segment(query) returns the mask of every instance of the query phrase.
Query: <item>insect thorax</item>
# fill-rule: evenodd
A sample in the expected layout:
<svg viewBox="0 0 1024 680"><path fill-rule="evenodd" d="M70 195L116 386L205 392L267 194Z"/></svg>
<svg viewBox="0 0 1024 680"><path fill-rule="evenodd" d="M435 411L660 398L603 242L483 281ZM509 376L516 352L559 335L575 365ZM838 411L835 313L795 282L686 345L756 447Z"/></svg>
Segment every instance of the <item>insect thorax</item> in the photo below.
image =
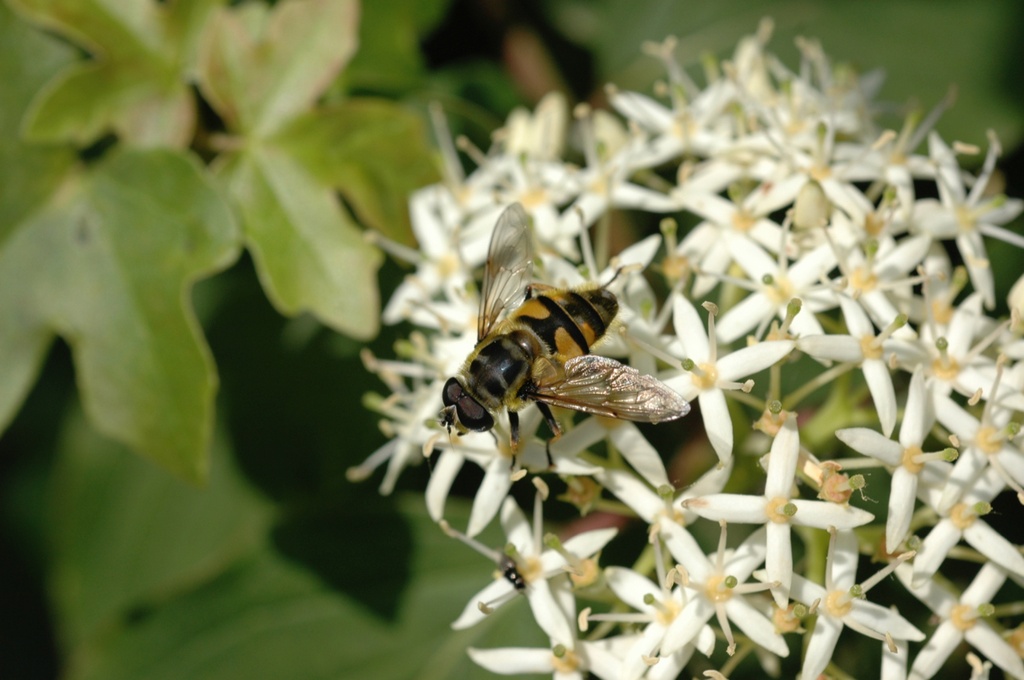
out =
<svg viewBox="0 0 1024 680"><path fill-rule="evenodd" d="M495 333L483 340L468 361L464 374L467 387L484 407L492 411L508 404L509 398L515 396L529 375L533 362L543 351L539 341L533 333L523 329L514 329L507 332Z"/></svg>

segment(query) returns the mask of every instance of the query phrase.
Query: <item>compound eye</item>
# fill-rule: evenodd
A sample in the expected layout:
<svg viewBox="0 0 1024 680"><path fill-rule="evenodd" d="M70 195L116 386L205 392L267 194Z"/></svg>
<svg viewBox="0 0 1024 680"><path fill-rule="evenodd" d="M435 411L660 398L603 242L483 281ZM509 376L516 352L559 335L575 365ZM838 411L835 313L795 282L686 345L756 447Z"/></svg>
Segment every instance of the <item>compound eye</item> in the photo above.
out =
<svg viewBox="0 0 1024 680"><path fill-rule="evenodd" d="M491 429L494 424L493 418L481 404L468 395L462 394L456 406L460 422L468 429L476 431L485 431Z"/></svg>
<svg viewBox="0 0 1024 680"><path fill-rule="evenodd" d="M448 379L443 388L442 398L444 406L451 406L457 403L464 396L464 392L460 383L454 377Z"/></svg>

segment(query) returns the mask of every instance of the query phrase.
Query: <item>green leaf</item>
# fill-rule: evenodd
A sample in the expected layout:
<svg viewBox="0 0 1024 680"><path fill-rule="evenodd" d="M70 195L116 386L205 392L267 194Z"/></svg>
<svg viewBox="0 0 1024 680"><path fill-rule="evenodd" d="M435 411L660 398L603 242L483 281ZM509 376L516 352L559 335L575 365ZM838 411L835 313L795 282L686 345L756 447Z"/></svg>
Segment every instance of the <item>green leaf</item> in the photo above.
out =
<svg viewBox="0 0 1024 680"><path fill-rule="evenodd" d="M239 239L232 215L195 160L175 152L155 150L112 154L94 169L70 177L47 206L16 225L0 251L0 429L9 422L36 375L42 357L55 332L71 345L86 411L101 430L185 478L197 482L206 479L216 377L214 366L187 298L193 281L225 267L237 257Z"/></svg>
<svg viewBox="0 0 1024 680"><path fill-rule="evenodd" d="M25 134L30 140L38 142L71 142L80 146L86 146L107 132L114 132L125 141L138 146L166 146L184 149L192 137L195 121L194 102L190 93L171 74L156 72L138 74L100 62L73 66L53 80L41 92L26 120Z"/></svg>
<svg viewBox="0 0 1024 680"><path fill-rule="evenodd" d="M0 103L0 248L19 222L53 191L75 159L72 149L32 145L21 140L19 132L24 114L32 98L41 86L74 59L73 51L64 44L18 20L4 4L0 3L0 81L3 85L3 97Z"/></svg>
<svg viewBox="0 0 1024 680"><path fill-rule="evenodd" d="M66 418L61 434L56 465L50 487L49 540L53 557L49 589L57 612L62 642L69 651L127 618L197 586L258 546L267 527L269 507L240 478L223 441L214 442L210 483L200 490L169 476L93 430L77 409Z"/></svg>
<svg viewBox="0 0 1024 680"><path fill-rule="evenodd" d="M247 136L262 137L271 133L293 117L310 108L347 63L357 46L358 4L353 0L290 0L278 3L272 10L263 4L249 3L238 8L222 9L213 16L202 39L199 63L199 83L205 95L230 128Z"/></svg>
<svg viewBox="0 0 1024 680"><path fill-rule="evenodd" d="M299 118L274 139L275 143L287 149L322 184L333 187L342 194L362 223L396 240L411 241L407 202L412 191L439 180L437 169L420 118L390 102L371 99L351 99L341 105L331 106Z"/></svg>
<svg viewBox="0 0 1024 680"><path fill-rule="evenodd" d="M378 503L353 505L326 526L314 516L289 522L289 526L312 522L313 529L290 531L314 550L318 539L326 556L319 564L270 546L193 591L148 611L146 616L110 632L84 652L68 677L72 680L170 679L211 680L248 680L255 677L303 679L340 678L374 678L431 680L493 677L472 664L465 654L466 646L548 645L532 618L524 597L505 604L482 624L468 631L452 632L449 625L472 595L487 583L495 569L484 558L444 535L422 510L422 498L416 496L402 502L404 523ZM397 600L395 614L384 616L363 604ZM452 517L468 514L465 504L451 503ZM403 561L410 561L412 580L403 580ZM391 541L393 550L382 552L377 545ZM346 593L349 587L362 590L358 598ZM316 526L336 529L317 535ZM362 542L372 535L370 548ZM499 541L493 534L484 540Z"/></svg>
<svg viewBox="0 0 1024 680"><path fill-rule="evenodd" d="M363 339L373 337L379 328L379 302L376 273L382 259L380 253L366 242L329 188L321 185L290 155L268 144L231 157L222 168L222 173L243 222L247 246L255 260L264 290L280 312L291 315L309 311L338 331Z"/></svg>
<svg viewBox="0 0 1024 680"><path fill-rule="evenodd" d="M184 0L170 8L153 0L135 0L113 3L96 0L9 0L25 18L59 34L89 51L94 59L74 62L40 91L25 121L25 133L36 142L70 142L85 146L109 131L135 145L185 147L192 138L196 115L194 101L183 73L184 47L195 41L190 31L211 0Z"/></svg>

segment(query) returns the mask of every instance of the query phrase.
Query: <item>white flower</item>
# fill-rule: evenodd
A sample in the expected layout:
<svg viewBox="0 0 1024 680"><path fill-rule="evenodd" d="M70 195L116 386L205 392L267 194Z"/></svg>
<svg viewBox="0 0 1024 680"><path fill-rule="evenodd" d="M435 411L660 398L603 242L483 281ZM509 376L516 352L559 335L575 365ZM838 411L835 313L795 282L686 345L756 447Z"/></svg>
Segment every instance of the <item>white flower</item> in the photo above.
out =
<svg viewBox="0 0 1024 680"><path fill-rule="evenodd" d="M1004 483L1011 486L1024 504L1024 453L1010 441L1017 433L1017 426L1010 423L1012 411L996 408L994 400L999 398L999 380L997 379L983 410L981 420L977 419L947 396L939 395L935 396L935 407L938 420L956 436L964 450L954 466L945 490L937 507L939 511L945 512L970 488L981 473L990 466L1000 477Z"/></svg>
<svg viewBox="0 0 1024 680"><path fill-rule="evenodd" d="M982 567L973 581L958 598L933 580L927 580L915 586L916 576L907 565L902 565L895 573L915 596L927 605L942 621L914 660L910 675L913 680L923 680L933 677L962 641L966 641L1011 676L1019 678L1024 676L1024 663L1018 653L983 619L991 610L991 600L1003 585L1007 574L999 567L988 562Z"/></svg>
<svg viewBox="0 0 1024 680"><path fill-rule="evenodd" d="M925 638L924 634L892 609L864 600L864 594L903 562L897 561L861 584L856 584L856 567L859 556L856 535L849 531L838 531L832 527L826 567L824 588L800 576L793 576L792 597L816 610L818 618L805 653L801 678L816 678L823 672L831 657L843 628L848 627L864 635L883 641L889 636L894 639L920 641Z"/></svg>
<svg viewBox="0 0 1024 680"><path fill-rule="evenodd" d="M430 445L441 452L434 464L426 491L426 502L431 518L438 521L444 517L445 503L455 479L467 460L484 470L484 477L475 495L466 532L474 537L487 526L498 512L513 483L523 475L523 469L541 470L548 468L546 443L535 435L542 420L539 410L532 408L523 412L520 418L520 448L513 454L506 420L503 416L492 432L471 432L455 438L447 438L440 432L434 432ZM560 474L589 475L600 469L585 462L574 455L584 448L569 448L583 443L577 437L563 438L549 447Z"/></svg>
<svg viewBox="0 0 1024 680"><path fill-rule="evenodd" d="M771 621L746 599L746 595L765 590L769 585L745 582L765 558L766 550L764 526L751 534L733 551L727 554L725 548L726 524L723 520L718 548L712 560L707 557L691 535L680 526L673 524L664 526L664 540L671 553L681 566L676 568L691 597L677 618L681 625L673 625L666 633L663 645L666 652L670 652L693 637L707 620L715 615L728 644L727 652L732 656L736 647L729 621L733 622L754 642L762 648L782 657L788 656L788 648L781 636L775 630Z"/></svg>
<svg viewBox="0 0 1024 680"><path fill-rule="evenodd" d="M934 131L928 137L930 156L936 168L936 178L940 199L920 199L916 205L914 222L916 229L937 239L955 239L975 287L983 297L986 308L993 308L995 301L993 275L984 244L984 235L1024 248L1024 238L1000 226L1015 218L1024 208L1024 201L1003 196L988 197L985 193L991 179L1001 148L993 133L989 134L989 149L981 173L968 190L963 174L953 152Z"/></svg>
<svg viewBox="0 0 1024 680"><path fill-rule="evenodd" d="M705 219L685 235L677 249L677 254L685 257L696 265L697 275L691 294L695 299L707 294L727 272L733 259L725 237L725 233L731 233L734 240L750 239L772 252L778 252L784 244L784 234L782 228L763 214L753 212L751 205L756 198L757 191L748 193L737 204L711 191L697 191L694 186L698 180L694 178L686 178L686 191L679 192L679 199L682 207Z"/></svg>
<svg viewBox="0 0 1024 680"><path fill-rule="evenodd" d="M991 511L990 500L1005 487L1002 479L993 468L987 468L963 495L960 501L944 512L940 512L941 518L923 540L913 564L914 585L920 585L931 579L951 550L962 538L989 560L1004 567L1013 573L1024 573L1024 557L1015 545L981 519ZM927 502L934 508L942 491L926 488Z"/></svg>
<svg viewBox="0 0 1024 680"><path fill-rule="evenodd" d="M885 436L891 435L896 421L896 397L886 355L886 344L890 337L902 324L905 318L893 320L881 335L875 335L873 326L862 308L850 298L840 294L839 301L849 331L848 335L835 333L831 334L803 336L797 340L797 348L818 360L835 360L860 364Z"/></svg>
<svg viewBox="0 0 1024 680"><path fill-rule="evenodd" d="M892 478L886 525L886 552L894 553L907 536L916 501L919 478L930 478L944 485L951 468L944 460L950 458L949 449L926 454L922 447L934 421L930 400L924 386L924 371L919 367L914 373L910 383L906 405L898 443L866 427L836 430L836 437L861 454L873 457L894 469Z"/></svg>
<svg viewBox="0 0 1024 680"><path fill-rule="evenodd" d="M589 672L604 680L619 680L622 673L621 659L629 648L635 643L637 636L618 636L595 641L579 640L574 631L564 629L560 626L553 628L549 627L549 621L537 620L551 641L551 648L507 648L485 649L467 648L471 660L484 668L498 674L551 673L554 680L587 680ZM576 619L575 601L568 584L568 575L562 574L552 579L551 591L562 616L571 622Z"/></svg>
<svg viewBox="0 0 1024 680"><path fill-rule="evenodd" d="M791 265L785 255L773 257L748 239L725 234L724 240L733 258L746 273L751 294L724 313L717 329L717 335L722 342L729 343L752 331L755 337L762 337L770 321L776 317L785 318L791 301L798 298L803 302L801 310L792 321L791 328L797 335L820 334L824 332L814 314L833 308L836 304L835 294L820 283L836 265L836 256L830 244L823 244L803 255Z"/></svg>
<svg viewBox="0 0 1024 680"><path fill-rule="evenodd" d="M512 497L507 497L503 503L501 519L508 541L504 554L485 548L474 540L445 526L447 532L490 558L502 568L495 575L495 580L472 597L459 617L452 624L453 629L464 629L479 623L495 608L514 598L519 593L525 594L537 622L550 636L564 643L573 640L572 625L574 614L567 614L556 601L549 579L565 576L567 571L588 582L596 578L596 560L594 556L617 534L614 528L592 530L574 536L563 543L552 537L546 540L542 533L543 529L541 508L542 494L538 493L535 504L534 520L532 527ZM518 585L514 582L516 574L523 581ZM508 569L514 567L511 579ZM553 547L544 548L549 542ZM509 555L510 546L514 554Z"/></svg>
<svg viewBox="0 0 1024 680"><path fill-rule="evenodd" d="M789 340L774 340L762 342L737 350L719 358L715 327L715 311L710 309L707 334L695 308L684 296L675 296L674 301L674 322L680 342L685 371L666 378L665 382L688 401L699 399L701 414L711 443L721 461L727 461L732 456L733 440L732 422L725 398L725 390L750 389L750 385L736 382L737 379L759 372L780 360L792 350L794 343Z"/></svg>
<svg viewBox="0 0 1024 680"><path fill-rule="evenodd" d="M655 213L666 213L677 209L676 202L664 194L629 181L635 167L633 157L642 154L643 141L634 136L612 155L605 152L597 139L592 112L587 105L579 105L576 112L583 143L583 149L586 165L571 176L571 182L577 195L573 203L562 214L562 232L570 233L579 228L581 216L584 228L589 227L612 207L642 210Z"/></svg>
<svg viewBox="0 0 1024 680"><path fill-rule="evenodd" d="M740 523L765 524L767 533L766 573L768 581L773 583L772 593L779 608L785 607L788 601L791 582L794 577L791 542L791 525L795 524L820 528L835 527L850 529L870 522L874 517L864 510L834 503L791 498L800 445L794 414L788 414L774 439L768 459L767 479L763 496L732 494L716 494L690 499L682 503L684 507L707 519Z"/></svg>
<svg viewBox="0 0 1024 680"><path fill-rule="evenodd" d="M517 647L486 649L468 648L467 653L474 662L493 673L508 675L551 673L554 680L586 680L590 673L602 680L618 680L621 676L621 658L636 636L620 636L591 641L574 639L570 645L552 640L552 648L527 648Z"/></svg>
<svg viewBox="0 0 1024 680"><path fill-rule="evenodd" d="M605 469L595 474L595 479L631 509L650 526L650 532L661 531L666 522L685 526L694 521L698 515L692 511L687 509L684 504L687 499L702 495L720 493L729 478L732 470L732 458L725 463L712 468L693 484L678 492L667 483L653 490L629 471L617 469Z"/></svg>
<svg viewBox="0 0 1024 680"><path fill-rule="evenodd" d="M692 655L696 647L709 656L714 644L714 633L705 624L698 625L692 640L686 640L670 649L664 648L664 641L671 630L685 622L681 616L686 604L686 592L674 579L669 581L659 561L659 585L634 570L610 566L605 572L608 586L622 602L637 610L637 614L597 614L589 616L589 621L609 621L639 623L645 624L640 636L635 639L633 644L622 656L622 669L619 680L637 680L652 663L660 676L675 677Z"/></svg>

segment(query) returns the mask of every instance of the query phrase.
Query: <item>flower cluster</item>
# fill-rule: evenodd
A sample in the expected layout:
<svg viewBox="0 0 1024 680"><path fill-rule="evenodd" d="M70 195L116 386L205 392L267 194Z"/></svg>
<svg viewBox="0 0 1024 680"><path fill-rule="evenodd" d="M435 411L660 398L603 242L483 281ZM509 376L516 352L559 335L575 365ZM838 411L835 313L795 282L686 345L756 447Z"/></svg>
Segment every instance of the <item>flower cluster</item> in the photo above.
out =
<svg viewBox="0 0 1024 680"><path fill-rule="evenodd" d="M499 607L526 600L550 647L468 650L475 662L497 673L552 672L556 678L675 678L686 667L731 674L751 652L765 672L776 674L784 657L800 655L801 677L814 679L829 668L843 629L873 641L883 677L932 677L965 640L974 677L986 677L993 664L1009 675L1023 677L1024 627L1010 617L1021 607L998 602L1004 583L1024 584L1022 550L985 521L997 497L1024 500L1024 457L1017 414L1024 410L1023 284L1009 297L1010 319L995 318L996 288L985 250L993 238L1024 247L1024 238L1003 226L1021 213L1024 202L992 191L999 143L991 134L977 176L962 170L959 159L982 150L944 141L933 129L942 107L925 116L912 112L898 131L880 128L873 99L881 79L834 66L814 41L802 41L800 67L789 69L765 49L772 29L767 21L724 62L707 64L701 86L674 61L672 40L647 48L667 72L653 95L608 89L613 114L579 105L570 116L563 98L551 94L533 113L515 112L487 152L450 139L441 114L435 114L446 180L411 197L411 215L420 251L381 244L415 265L383 311L385 322L406 321L417 327L393 359L364 356L390 393L371 402L390 441L350 474L362 479L386 463L382 492L389 492L402 468L433 456L426 506L445 531L489 557L495 580L470 601L454 627L472 626ZM641 429L629 421L559 413L565 434L546 447L549 434L536 407L521 412L519 450L511 451L507 414L497 412L494 430L455 436L436 423L444 382L458 372L478 341L479 275L495 220L514 201L532 217L536 282L555 287L608 286L620 302L618 319L596 350L657 378L695 406L687 438L703 429L712 463L700 479L676 479ZM549 482L560 486L593 527L564 540L542 529ZM647 526L648 546L632 565L599 566L600 553L626 515ZM467 463L484 471L467 527L456 529L443 520L453 482ZM613 218L624 210L660 216L661 231L610 256ZM530 475L537 490L532 524L508 494L513 484ZM508 544L492 549L474 538L499 515ZM984 564L962 592L942 571L954 559L958 572ZM858 562L868 554L885 564L858 581ZM582 163L563 160L572 128ZM870 589L882 582L900 598L872 600ZM476 163L472 173L463 172L458 149ZM717 522L718 545L704 542ZM948 661L965 674L968 660Z"/></svg>

